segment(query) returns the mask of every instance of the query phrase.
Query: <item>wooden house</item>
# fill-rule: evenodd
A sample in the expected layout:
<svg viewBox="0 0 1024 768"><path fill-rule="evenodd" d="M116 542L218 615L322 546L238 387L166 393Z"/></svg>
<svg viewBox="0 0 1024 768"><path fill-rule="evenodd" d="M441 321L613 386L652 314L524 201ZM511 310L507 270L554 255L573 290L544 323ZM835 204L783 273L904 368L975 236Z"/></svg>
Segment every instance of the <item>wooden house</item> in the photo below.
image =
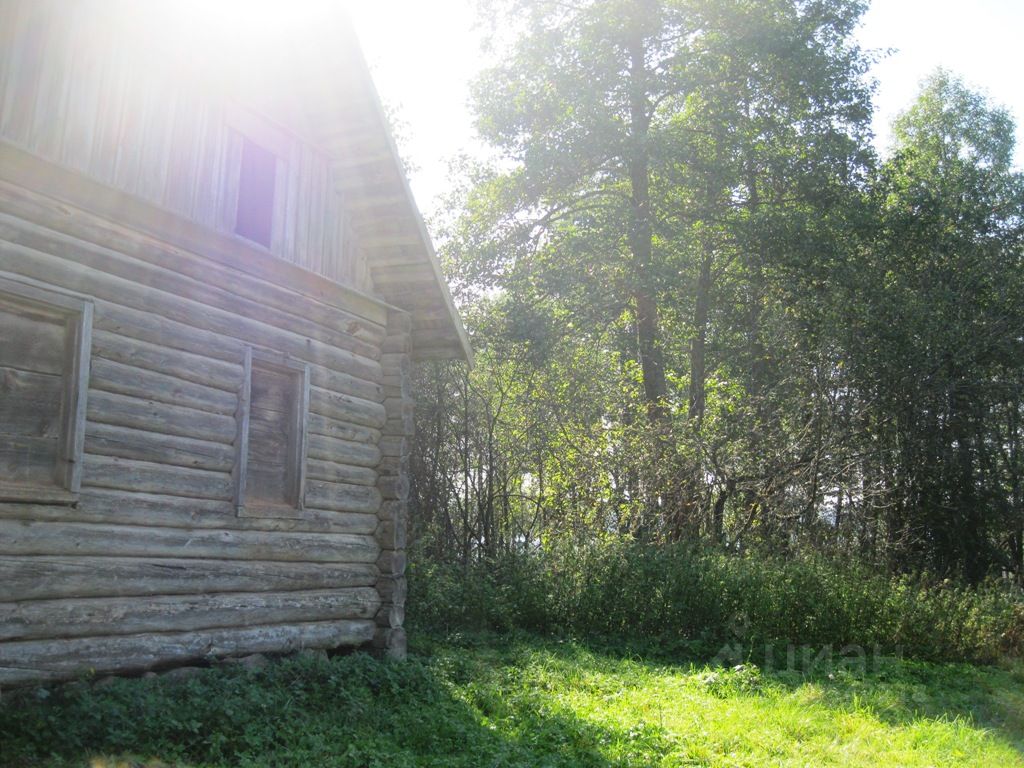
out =
<svg viewBox="0 0 1024 768"><path fill-rule="evenodd" d="M208 23L218 3L111 0L0 0L0 685L145 669L217 656L371 644L398 656L404 652L405 532L409 438L413 427L408 368L414 359L470 359L468 342L409 188L375 90L349 22L326 6L252 26L246 4L232 4L240 19Z"/></svg>

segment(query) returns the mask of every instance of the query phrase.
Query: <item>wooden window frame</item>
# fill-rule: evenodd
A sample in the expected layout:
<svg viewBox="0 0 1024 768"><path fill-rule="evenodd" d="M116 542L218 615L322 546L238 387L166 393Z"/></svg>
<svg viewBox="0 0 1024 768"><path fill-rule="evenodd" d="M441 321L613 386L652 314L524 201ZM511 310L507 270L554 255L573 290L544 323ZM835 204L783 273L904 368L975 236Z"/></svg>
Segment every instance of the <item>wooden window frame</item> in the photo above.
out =
<svg viewBox="0 0 1024 768"><path fill-rule="evenodd" d="M305 518L306 465L308 449L308 425L310 390L310 373L308 364L295 360L286 354L250 347L245 348L243 364L243 380L239 395L238 412L236 416L238 435L236 442L238 447L234 473L235 505L237 517L253 518ZM295 438L289 458L292 480L289 494L294 500L293 504L253 505L246 503L246 483L248 475L249 432L252 391L252 375L254 367L266 369L296 377L298 381L293 420Z"/></svg>
<svg viewBox="0 0 1024 768"><path fill-rule="evenodd" d="M224 181L228 187L226 210L221 210L219 225L237 239L251 246L277 254L281 249L289 190L289 169L294 161L295 143L288 133L268 118L238 104L232 103L226 107L225 123L230 133L226 160L227 176ZM264 244L237 232L242 156L245 140L269 152L276 157L276 164L272 211L270 225L270 244Z"/></svg>
<svg viewBox="0 0 1024 768"><path fill-rule="evenodd" d="M278 167L280 163L280 156L246 136L241 134L240 165L234 223L234 234L266 249L271 249L274 241L275 215L279 191Z"/></svg>
<svg viewBox="0 0 1024 768"><path fill-rule="evenodd" d="M18 302L41 308L64 317L66 323L67 343L65 348L64 387L57 461L54 471L55 487L4 485L0 480L0 503L4 502L72 505L77 503L81 487L89 372L90 367L93 303L89 299L48 287L0 276L0 297L12 297Z"/></svg>

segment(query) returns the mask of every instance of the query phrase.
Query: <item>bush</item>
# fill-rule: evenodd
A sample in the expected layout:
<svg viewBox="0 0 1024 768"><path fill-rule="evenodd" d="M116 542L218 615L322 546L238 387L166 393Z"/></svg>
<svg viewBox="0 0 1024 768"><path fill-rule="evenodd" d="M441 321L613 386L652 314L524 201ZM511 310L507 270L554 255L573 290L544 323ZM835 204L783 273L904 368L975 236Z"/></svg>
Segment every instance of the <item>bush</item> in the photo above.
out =
<svg viewBox="0 0 1024 768"><path fill-rule="evenodd" d="M795 559L732 556L716 551L611 541L587 546L555 545L533 554L516 554L464 566L415 560L410 573L410 621L414 626L437 631L522 629L539 633L651 642L664 649L711 655L727 644L753 649L790 645L876 648L920 659L990 662L1006 655L1024 654L1024 606L1020 594L994 583L972 588L923 576L890 578L851 563L836 564L818 556Z"/></svg>

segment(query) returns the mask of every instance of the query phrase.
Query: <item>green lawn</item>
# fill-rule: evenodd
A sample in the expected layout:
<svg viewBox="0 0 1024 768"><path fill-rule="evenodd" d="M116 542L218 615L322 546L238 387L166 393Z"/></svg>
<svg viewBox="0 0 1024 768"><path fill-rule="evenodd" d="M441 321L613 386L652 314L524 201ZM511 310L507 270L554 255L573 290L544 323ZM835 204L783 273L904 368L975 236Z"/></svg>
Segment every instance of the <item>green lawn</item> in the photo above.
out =
<svg viewBox="0 0 1024 768"><path fill-rule="evenodd" d="M419 637L412 661L402 664L380 662L360 653L333 659L288 659L263 670L216 668L188 680L148 679L118 681L99 688L83 683L47 692L8 693L0 704L0 766L41 765L326 766L690 766L1024 766L1024 668L1001 669L882 660L863 673L823 665L813 673L763 672L752 666L724 669L646 660L565 643L521 637L511 641L477 637L443 641Z"/></svg>

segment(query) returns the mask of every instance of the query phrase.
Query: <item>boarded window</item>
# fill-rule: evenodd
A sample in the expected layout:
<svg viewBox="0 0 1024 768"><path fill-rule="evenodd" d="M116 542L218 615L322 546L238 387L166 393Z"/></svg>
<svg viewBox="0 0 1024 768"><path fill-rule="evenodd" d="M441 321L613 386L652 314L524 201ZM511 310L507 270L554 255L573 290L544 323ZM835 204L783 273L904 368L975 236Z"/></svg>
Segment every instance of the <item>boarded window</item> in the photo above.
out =
<svg viewBox="0 0 1024 768"><path fill-rule="evenodd" d="M20 282L0 279L0 501L24 501L44 503L72 503L79 489L91 323L91 304L77 298Z"/></svg>
<svg viewBox="0 0 1024 768"><path fill-rule="evenodd" d="M235 231L240 236L269 248L271 244L272 225L273 221L277 158L275 154L243 136Z"/></svg>
<svg viewBox="0 0 1024 768"><path fill-rule="evenodd" d="M283 357L253 353L247 360L248 386L242 400L247 399L247 414L240 420L245 433L241 442L245 452L239 480L239 514L252 517L294 517L303 511L304 472L306 448L306 422L309 394L308 367Z"/></svg>

